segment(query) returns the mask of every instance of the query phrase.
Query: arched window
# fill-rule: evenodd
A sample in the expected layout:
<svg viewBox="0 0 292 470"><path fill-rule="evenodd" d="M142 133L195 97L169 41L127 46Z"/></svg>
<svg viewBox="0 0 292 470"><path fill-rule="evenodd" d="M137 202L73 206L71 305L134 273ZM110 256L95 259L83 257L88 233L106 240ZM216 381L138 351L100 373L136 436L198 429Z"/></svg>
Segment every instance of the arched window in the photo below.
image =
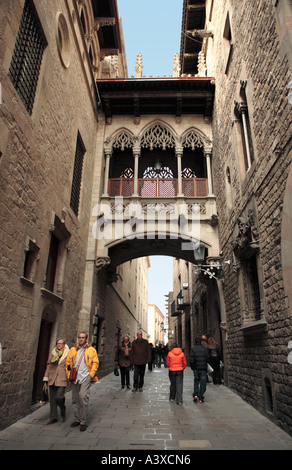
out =
<svg viewBox="0 0 292 470"><path fill-rule="evenodd" d="M84 13L83 8L80 15L80 20L82 28L84 34L86 34L86 25Z"/></svg>

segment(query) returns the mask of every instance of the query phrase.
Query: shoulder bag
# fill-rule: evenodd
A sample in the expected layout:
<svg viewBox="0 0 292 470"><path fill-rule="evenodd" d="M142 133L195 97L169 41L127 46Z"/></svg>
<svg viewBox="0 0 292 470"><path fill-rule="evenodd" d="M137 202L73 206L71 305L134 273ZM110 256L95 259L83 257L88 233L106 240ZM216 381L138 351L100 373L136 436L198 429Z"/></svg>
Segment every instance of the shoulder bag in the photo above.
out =
<svg viewBox="0 0 292 470"><path fill-rule="evenodd" d="M80 364L85 352L85 350L84 349L79 359L77 366L72 368L70 372L69 381L70 382L75 382L77 377L78 367L79 369Z"/></svg>

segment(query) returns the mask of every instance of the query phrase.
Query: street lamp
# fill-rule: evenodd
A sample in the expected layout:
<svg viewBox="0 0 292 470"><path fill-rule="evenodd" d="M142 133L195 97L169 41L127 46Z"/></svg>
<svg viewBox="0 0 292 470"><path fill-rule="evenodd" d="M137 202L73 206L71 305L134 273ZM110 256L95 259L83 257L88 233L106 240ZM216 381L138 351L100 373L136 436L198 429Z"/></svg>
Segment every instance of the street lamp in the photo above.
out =
<svg viewBox="0 0 292 470"><path fill-rule="evenodd" d="M177 297L178 307L179 310L179 307L183 305L184 301L184 299L182 293L180 292Z"/></svg>
<svg viewBox="0 0 292 470"><path fill-rule="evenodd" d="M200 244L194 248L194 256L196 261L203 261L205 258L205 245Z"/></svg>
<svg viewBox="0 0 292 470"><path fill-rule="evenodd" d="M230 260L224 261L223 255L222 251L218 257L209 257L205 260L207 264L201 264L205 259L205 246L201 244L194 249L194 258L198 263L194 269L194 273L198 275L202 273L205 275L209 276L210 279L215 279L224 282L224 264L230 264Z"/></svg>

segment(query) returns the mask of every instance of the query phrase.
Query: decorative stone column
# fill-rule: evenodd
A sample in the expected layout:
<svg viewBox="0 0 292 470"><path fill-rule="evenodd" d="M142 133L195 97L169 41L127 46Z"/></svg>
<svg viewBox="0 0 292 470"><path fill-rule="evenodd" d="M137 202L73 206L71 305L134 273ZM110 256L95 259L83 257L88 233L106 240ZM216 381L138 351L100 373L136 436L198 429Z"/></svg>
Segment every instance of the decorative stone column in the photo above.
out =
<svg viewBox="0 0 292 470"><path fill-rule="evenodd" d="M108 196L108 190L109 172L109 168L110 160L112 153L112 149L110 148L106 148L104 149L105 159L105 163L104 182L104 186L103 197Z"/></svg>
<svg viewBox="0 0 292 470"><path fill-rule="evenodd" d="M134 189L133 196L136 197L139 195L138 192L138 169L139 165L138 165L141 152L141 148L139 147L133 147L134 163Z"/></svg>
<svg viewBox="0 0 292 470"><path fill-rule="evenodd" d="M208 195L211 196L213 195L213 189L212 176L211 163L212 147L209 146L207 147L208 146L204 147L204 154L206 158L207 168L208 187Z"/></svg>
<svg viewBox="0 0 292 470"><path fill-rule="evenodd" d="M244 102L236 102L236 108L237 112L241 115L243 128L246 151L247 159L247 171L250 169L251 165L251 158L250 151L248 134L247 117L246 118L247 112L247 104Z"/></svg>
<svg viewBox="0 0 292 470"><path fill-rule="evenodd" d="M178 180L178 192L177 196L183 196L182 183L182 163L183 147L176 147L175 151L177 159Z"/></svg>

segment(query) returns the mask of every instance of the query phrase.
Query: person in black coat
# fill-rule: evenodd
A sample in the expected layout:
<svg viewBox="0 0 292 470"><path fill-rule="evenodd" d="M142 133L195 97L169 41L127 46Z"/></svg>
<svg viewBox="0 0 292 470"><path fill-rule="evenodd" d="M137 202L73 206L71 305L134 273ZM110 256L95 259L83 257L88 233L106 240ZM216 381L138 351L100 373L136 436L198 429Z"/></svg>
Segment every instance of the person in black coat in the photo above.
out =
<svg viewBox="0 0 292 470"><path fill-rule="evenodd" d="M191 348L190 355L190 365L194 373L194 387L193 400L196 404L197 402L202 403L204 402L204 394L206 390L207 376L208 353L208 349L201 345L202 337L195 337L195 347Z"/></svg>

